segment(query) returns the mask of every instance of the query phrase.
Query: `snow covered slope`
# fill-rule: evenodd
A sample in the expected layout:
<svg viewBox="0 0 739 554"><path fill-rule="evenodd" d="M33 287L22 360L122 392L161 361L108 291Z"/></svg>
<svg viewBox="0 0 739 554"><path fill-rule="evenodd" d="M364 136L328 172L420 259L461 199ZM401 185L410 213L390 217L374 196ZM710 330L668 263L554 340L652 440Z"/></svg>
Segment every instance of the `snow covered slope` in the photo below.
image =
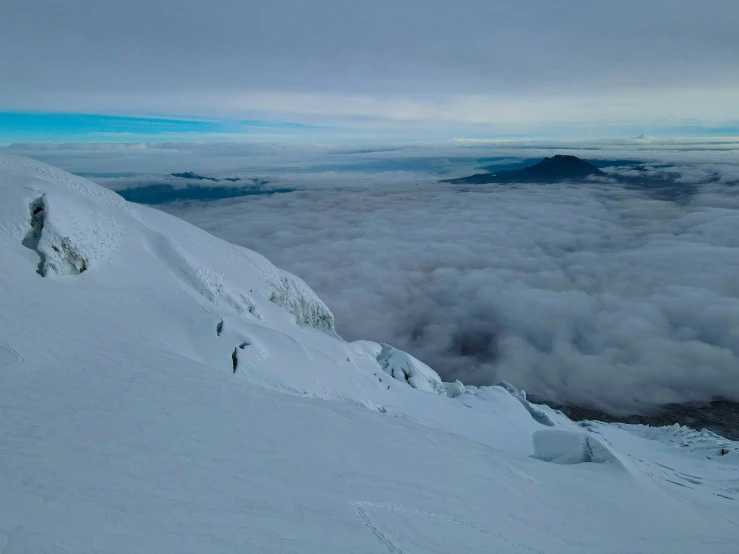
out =
<svg viewBox="0 0 739 554"><path fill-rule="evenodd" d="M593 423L580 427L547 407L533 405L511 385L478 388L442 383L430 367L391 346L364 341L348 344L335 334L331 313L302 280L278 269L256 253L229 244L162 212L129 203L93 183L28 159L1 156L0 169L0 553L209 553L242 552L339 553L446 553L739 552L739 453L735 444L710 435Z"/></svg>

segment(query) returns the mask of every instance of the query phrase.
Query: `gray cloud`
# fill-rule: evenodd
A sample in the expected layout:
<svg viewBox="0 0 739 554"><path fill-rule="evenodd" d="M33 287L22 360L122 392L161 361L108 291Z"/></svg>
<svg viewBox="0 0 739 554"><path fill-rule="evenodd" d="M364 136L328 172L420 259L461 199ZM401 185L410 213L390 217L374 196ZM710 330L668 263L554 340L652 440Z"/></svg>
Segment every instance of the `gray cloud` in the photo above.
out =
<svg viewBox="0 0 739 554"><path fill-rule="evenodd" d="M739 17L739 6L730 0L716 0L699 5L692 1L656 0L647 3L628 0L617 3L536 0L516 1L376 0L370 3L349 3L337 0L259 2L230 0L213 2L158 0L133 0L120 4L84 0L62 3L55 0L11 0L5 4L0 36L4 52L16 52L3 58L3 70L8 82L72 84L79 86L192 86L205 90L210 82L219 87L246 86L261 89L287 88L297 91L395 91L398 86L415 91L485 90L492 83L516 86L556 82L605 80L612 84L638 78L650 82L668 77L685 83L719 65L733 66L739 42L733 22Z"/></svg>
<svg viewBox="0 0 739 554"><path fill-rule="evenodd" d="M534 0L520 1L379 0L367 2L281 0L270 2L231 0L216 1L132 0L122 3L87 0L7 0L0 21L0 108L215 115L227 116L262 113L323 119L336 115L355 122L372 118L479 122L508 125L578 121L596 122L651 118L739 118L733 103L739 81L735 70L739 39L735 29L739 6L734 0L702 2L668 0L607 2Z"/></svg>

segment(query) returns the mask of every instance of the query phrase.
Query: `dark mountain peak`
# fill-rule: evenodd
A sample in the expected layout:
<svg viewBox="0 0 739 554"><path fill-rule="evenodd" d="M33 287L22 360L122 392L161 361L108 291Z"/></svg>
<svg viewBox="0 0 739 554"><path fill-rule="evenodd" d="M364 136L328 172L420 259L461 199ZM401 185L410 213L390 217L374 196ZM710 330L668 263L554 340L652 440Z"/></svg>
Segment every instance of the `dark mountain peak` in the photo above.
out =
<svg viewBox="0 0 739 554"><path fill-rule="evenodd" d="M564 164L573 165L590 165L589 163L573 155L568 155L558 154L551 157L545 157L538 165L560 165Z"/></svg>
<svg viewBox="0 0 739 554"><path fill-rule="evenodd" d="M546 158L534 165L520 169L506 171L502 170L494 173L478 174L458 179L447 180L447 182L462 184L510 183L517 183L536 182L547 183L581 179L591 176L605 176L606 174L590 163L575 156L569 155L557 155Z"/></svg>
<svg viewBox="0 0 739 554"><path fill-rule="evenodd" d="M581 177L585 177L591 175L603 175L603 172L590 163L575 156L569 155L556 155L552 157L545 158L537 164L529 168L525 168L520 171L530 170L530 173L536 173L554 178L559 177L566 179Z"/></svg>
<svg viewBox="0 0 739 554"><path fill-rule="evenodd" d="M201 180L218 181L218 179L210 177L205 177L197 174L193 172L185 172L181 173L171 173L170 175L174 177L186 179Z"/></svg>

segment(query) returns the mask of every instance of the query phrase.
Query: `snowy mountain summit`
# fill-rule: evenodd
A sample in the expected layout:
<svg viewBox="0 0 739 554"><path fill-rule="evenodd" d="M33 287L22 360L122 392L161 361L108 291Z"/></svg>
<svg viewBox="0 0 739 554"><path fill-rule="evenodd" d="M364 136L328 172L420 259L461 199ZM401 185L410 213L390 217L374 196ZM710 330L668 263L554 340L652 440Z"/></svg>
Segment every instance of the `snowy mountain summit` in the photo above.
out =
<svg viewBox="0 0 739 554"><path fill-rule="evenodd" d="M336 334L332 313L301 279L279 269L255 252L224 242L187 223L151 208L127 203L120 196L89 181L30 159L0 155L0 449L0 553L21 553L432 553L739 552L739 445L707 432L588 422L578 426L557 411L530 403L524 392L507 383L483 388L443 382L432 368L390 345L366 341L347 343Z"/></svg>

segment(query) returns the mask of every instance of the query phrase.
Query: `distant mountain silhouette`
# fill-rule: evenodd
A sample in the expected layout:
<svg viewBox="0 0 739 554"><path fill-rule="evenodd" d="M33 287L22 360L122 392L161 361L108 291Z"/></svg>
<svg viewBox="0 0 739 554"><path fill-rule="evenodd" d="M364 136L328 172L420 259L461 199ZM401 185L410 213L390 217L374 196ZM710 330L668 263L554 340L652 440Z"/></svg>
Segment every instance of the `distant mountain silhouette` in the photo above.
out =
<svg viewBox="0 0 739 554"><path fill-rule="evenodd" d="M260 178L232 177L228 177L220 179L212 177L203 176L190 171L186 172L180 173L169 173L170 176L179 178L203 181L203 180L215 182L222 181L234 182L249 181L256 185L263 185L269 183L268 180Z"/></svg>
<svg viewBox="0 0 739 554"><path fill-rule="evenodd" d="M534 165L514 170L503 170L492 173L484 173L461 178L445 180L444 182L459 184L515 183L537 182L546 183L583 179L590 176L606 176L606 174L590 163L575 156L569 155L557 155L545 159Z"/></svg>
<svg viewBox="0 0 739 554"><path fill-rule="evenodd" d="M171 173L170 175L174 177L188 179L199 180L218 181L218 179L210 177L205 177L197 174L193 172L185 172L181 173Z"/></svg>

